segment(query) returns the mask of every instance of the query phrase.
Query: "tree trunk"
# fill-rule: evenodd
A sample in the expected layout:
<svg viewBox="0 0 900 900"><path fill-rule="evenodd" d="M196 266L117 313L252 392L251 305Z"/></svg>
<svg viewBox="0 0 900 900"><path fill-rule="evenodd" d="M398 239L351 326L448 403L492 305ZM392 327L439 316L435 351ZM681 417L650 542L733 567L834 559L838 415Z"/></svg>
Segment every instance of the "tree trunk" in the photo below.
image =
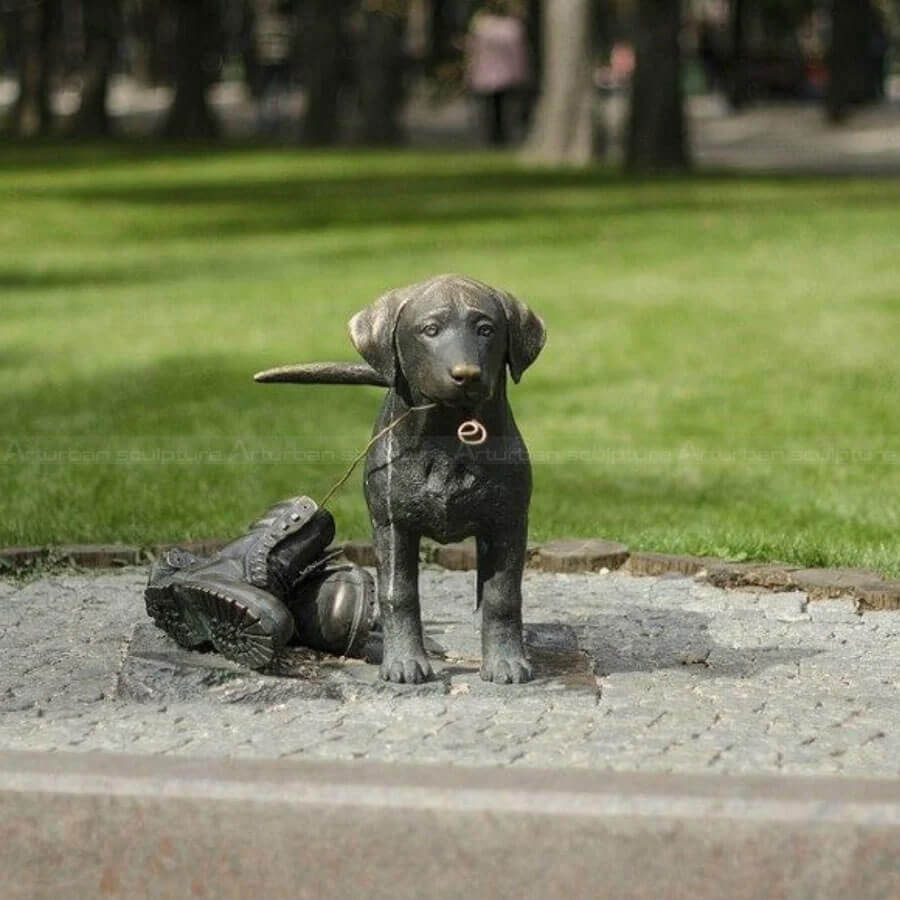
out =
<svg viewBox="0 0 900 900"><path fill-rule="evenodd" d="M312 0L303 4L301 53L303 65L303 76L307 102L302 128L303 143L318 146L337 144L341 131L340 96L346 52L346 36L343 22L348 0Z"/></svg>
<svg viewBox="0 0 900 900"><path fill-rule="evenodd" d="M543 64L543 52L544 0L526 0L526 31L532 65L532 76L535 83L539 83L542 76ZM588 28L590 28L590 13L589 18Z"/></svg>
<svg viewBox="0 0 900 900"><path fill-rule="evenodd" d="M37 137L49 133L52 117L50 103L50 60L51 42L56 6L55 0L42 0L25 6L20 14L19 93L14 112L14 130L18 136L26 138Z"/></svg>
<svg viewBox="0 0 900 900"><path fill-rule="evenodd" d="M591 80L591 0L546 0L543 4L542 37L543 60L540 95L524 150L525 159L550 164L587 164L593 155L593 90Z"/></svg>
<svg viewBox="0 0 900 900"><path fill-rule="evenodd" d="M633 80L626 152L626 168L631 171L681 170L689 167L679 37L681 22L681 5L679 0L639 0L636 64Z"/></svg>
<svg viewBox="0 0 900 900"><path fill-rule="evenodd" d="M115 59L118 31L118 0L92 0L83 4L86 49L83 73L83 86L80 106L72 127L72 133L80 137L106 137L110 131L110 121L106 107L109 82Z"/></svg>
<svg viewBox="0 0 900 900"><path fill-rule="evenodd" d="M217 137L220 131L219 124L208 103L206 94L212 80L213 62L219 25L217 3L213 0L177 0L177 24L175 64L175 95L163 129L163 135L168 138L202 140Z"/></svg>
<svg viewBox="0 0 900 900"><path fill-rule="evenodd" d="M372 145L396 144L403 140L403 131L400 120L404 97L404 40L407 16L406 1L389 0L389 2L369 5L363 13L364 20L362 42L358 55L359 75L358 83L362 121L361 137L364 143Z"/></svg>
<svg viewBox="0 0 900 900"><path fill-rule="evenodd" d="M746 0L732 0L730 25L731 39L731 50L728 67L727 86L727 95L730 106L735 110L741 109L747 101L748 92L747 75L745 63L745 30L747 10Z"/></svg>
<svg viewBox="0 0 900 900"><path fill-rule="evenodd" d="M831 10L832 20L832 39L828 57L829 76L825 99L826 113L831 122L839 122L845 119L849 112L850 106L865 99L868 95L869 69L872 57L871 46L876 37L876 15L870 0L832 0Z"/></svg>
<svg viewBox="0 0 900 900"><path fill-rule="evenodd" d="M431 0L428 34L426 68L431 73L435 72L444 64L453 59L457 52L453 45L454 33L451 6L448 0Z"/></svg>

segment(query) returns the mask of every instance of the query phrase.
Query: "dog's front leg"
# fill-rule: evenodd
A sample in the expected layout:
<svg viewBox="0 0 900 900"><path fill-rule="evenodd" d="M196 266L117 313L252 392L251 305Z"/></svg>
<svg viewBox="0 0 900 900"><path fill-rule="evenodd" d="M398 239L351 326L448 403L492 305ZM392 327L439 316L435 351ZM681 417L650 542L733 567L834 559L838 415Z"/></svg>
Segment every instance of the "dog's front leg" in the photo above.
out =
<svg viewBox="0 0 900 900"><path fill-rule="evenodd" d="M418 570L419 536L391 525L376 526L374 530L374 542L378 565L378 594L384 640L381 676L384 680L401 683L419 683L425 681L433 674L425 653L418 590Z"/></svg>
<svg viewBox="0 0 900 900"><path fill-rule="evenodd" d="M478 599L482 609L482 658L481 679L498 683L521 683L531 680L532 670L525 655L522 632L522 605L521 584L526 552L527 531L523 528L518 534L498 533L478 540Z"/></svg>

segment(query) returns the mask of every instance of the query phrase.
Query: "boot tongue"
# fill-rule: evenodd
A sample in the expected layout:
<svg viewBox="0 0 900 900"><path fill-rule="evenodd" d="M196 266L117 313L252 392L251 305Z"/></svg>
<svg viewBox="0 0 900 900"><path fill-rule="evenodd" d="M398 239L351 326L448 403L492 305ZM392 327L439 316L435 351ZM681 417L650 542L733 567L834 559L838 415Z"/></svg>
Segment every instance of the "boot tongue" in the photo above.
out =
<svg viewBox="0 0 900 900"><path fill-rule="evenodd" d="M289 539L298 534L302 534L316 518L320 512L314 502L307 497L297 497L272 508L259 522L268 523L251 531L248 536L249 543L245 545L240 538L245 579L254 586L282 594L285 587L284 579L292 557L300 549L294 549L272 561L274 550L286 544L290 547ZM329 513L325 512L331 524L331 533L333 536L333 522ZM315 535L318 529L313 529L310 535Z"/></svg>
<svg viewBox="0 0 900 900"><path fill-rule="evenodd" d="M335 533L334 519L328 510L319 509L313 515L299 530L291 532L278 542L268 555L267 566L269 578L269 589L283 600L287 594L304 573L321 557L326 548L333 540Z"/></svg>

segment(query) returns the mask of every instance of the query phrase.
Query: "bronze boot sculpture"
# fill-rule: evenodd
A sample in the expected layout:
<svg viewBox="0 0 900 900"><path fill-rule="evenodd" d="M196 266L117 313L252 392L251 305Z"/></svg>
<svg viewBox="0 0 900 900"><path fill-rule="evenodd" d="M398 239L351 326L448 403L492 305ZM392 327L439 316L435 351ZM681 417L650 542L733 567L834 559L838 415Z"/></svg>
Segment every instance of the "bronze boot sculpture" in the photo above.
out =
<svg viewBox="0 0 900 900"><path fill-rule="evenodd" d="M152 567L145 594L146 610L157 625L184 647L197 648L210 645L227 658L257 670L270 664L293 637L305 646L330 652L361 653L374 615L374 589L369 575L361 570L352 577L353 590L348 590L343 572L350 567L328 568L330 558L324 551L335 535L332 515L307 497L296 497L273 506L241 536L207 559L179 550L171 550ZM299 614L299 629L292 613Z"/></svg>
<svg viewBox="0 0 900 900"><path fill-rule="evenodd" d="M369 634L376 622L374 580L368 572L356 565L348 564L326 568L302 580L288 598L288 605L294 618L295 642L300 645L350 657L362 657L366 655L366 645Z"/></svg>

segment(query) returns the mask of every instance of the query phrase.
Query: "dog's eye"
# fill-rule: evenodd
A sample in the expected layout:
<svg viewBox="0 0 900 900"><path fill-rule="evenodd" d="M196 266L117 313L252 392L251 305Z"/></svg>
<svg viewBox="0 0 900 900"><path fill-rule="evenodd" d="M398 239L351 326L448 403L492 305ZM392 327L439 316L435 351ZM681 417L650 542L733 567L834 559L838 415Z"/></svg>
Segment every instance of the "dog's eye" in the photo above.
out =
<svg viewBox="0 0 900 900"><path fill-rule="evenodd" d="M484 337L489 337L493 335L495 330L493 325L489 323L482 323L477 330L477 335Z"/></svg>
<svg viewBox="0 0 900 900"><path fill-rule="evenodd" d="M421 330L423 334L429 337L435 337L440 331L440 326L437 324L432 322L425 325Z"/></svg>

